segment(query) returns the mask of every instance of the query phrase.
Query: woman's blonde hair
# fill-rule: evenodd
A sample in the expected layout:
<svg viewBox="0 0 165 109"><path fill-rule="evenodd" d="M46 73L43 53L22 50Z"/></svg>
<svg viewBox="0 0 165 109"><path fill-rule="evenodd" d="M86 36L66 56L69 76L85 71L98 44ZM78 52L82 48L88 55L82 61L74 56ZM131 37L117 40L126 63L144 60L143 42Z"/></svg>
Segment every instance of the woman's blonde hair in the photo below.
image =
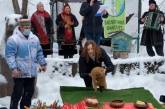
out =
<svg viewBox="0 0 165 109"><path fill-rule="evenodd" d="M82 51L81 55L86 58L86 62L89 62L89 58L88 49L87 49L89 45L92 45L94 51L94 55L97 62L99 62L99 58L101 57L101 50L99 46L97 45L96 44L93 40L87 40L87 41L84 46Z"/></svg>

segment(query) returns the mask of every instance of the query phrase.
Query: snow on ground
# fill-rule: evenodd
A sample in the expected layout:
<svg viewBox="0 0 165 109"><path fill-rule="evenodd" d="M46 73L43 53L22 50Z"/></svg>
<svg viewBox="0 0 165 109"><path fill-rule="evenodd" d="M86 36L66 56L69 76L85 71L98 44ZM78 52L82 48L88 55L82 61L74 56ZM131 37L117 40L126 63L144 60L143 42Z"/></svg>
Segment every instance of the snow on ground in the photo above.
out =
<svg viewBox="0 0 165 109"><path fill-rule="evenodd" d="M37 87L39 92L37 98L33 100L33 104L34 102L35 104L38 99L44 101L48 104L50 104L54 102L55 101L59 101L59 105L62 105L62 100L60 96L60 86L74 86L85 87L84 81L80 78L79 74L77 73L75 77L64 76L61 74L57 72L55 73L51 72L53 71L52 65L53 66L55 62L59 61L72 62L77 62L75 61L79 58L69 59L64 59L61 57L56 57L54 58L47 58L48 64L48 69L46 73L42 72L38 74L37 83ZM121 73L117 71L115 74L116 75L111 75L111 73L109 73L106 77L107 85L108 89L116 89L116 90L120 89L124 89L138 87L144 87L144 88L149 90L158 101L159 101L159 99L160 95L165 94L165 87L162 87L165 85L164 80L165 82L165 74L158 74L160 73L152 74L147 74L144 72L143 72L139 75L138 76L136 71L131 71L129 76L125 74L121 74ZM4 106L9 106L9 99L11 97L6 97L4 98L0 98L0 104ZM148 61L160 58L159 57L147 58L145 57L140 59L144 61L143 59L146 58L147 62ZM118 60L111 60L114 62L119 63ZM136 60L138 60L138 58L133 58ZM120 62L122 62L122 59L120 59ZM123 63L127 62L123 60ZM128 63L132 61L127 61Z"/></svg>

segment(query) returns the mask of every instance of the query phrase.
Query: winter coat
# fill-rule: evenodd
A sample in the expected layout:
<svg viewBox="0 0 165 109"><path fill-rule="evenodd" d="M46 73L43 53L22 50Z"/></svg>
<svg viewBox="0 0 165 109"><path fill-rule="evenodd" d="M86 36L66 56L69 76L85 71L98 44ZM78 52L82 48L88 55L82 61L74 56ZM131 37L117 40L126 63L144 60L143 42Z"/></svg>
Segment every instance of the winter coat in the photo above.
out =
<svg viewBox="0 0 165 109"><path fill-rule="evenodd" d="M52 19L48 12L44 11L43 12L39 11L37 11L34 13L33 14L31 18L32 30L35 35L37 35L40 41L44 54L45 55L52 54L53 52L53 33L54 35L53 23Z"/></svg>
<svg viewBox="0 0 165 109"><path fill-rule="evenodd" d="M100 66L101 68L102 64L103 61L106 67L106 72L110 72L114 70L114 66L110 59L110 58L107 54L104 49L100 48L101 50L101 57L99 58L99 62L97 62L93 60L90 58L89 57L89 62L87 62L85 57L80 56L79 61L79 69L80 77L82 78L86 78L87 77L88 79L89 75L89 74L94 67L96 67Z"/></svg>
<svg viewBox="0 0 165 109"><path fill-rule="evenodd" d="M36 36L31 32L27 40L23 34L22 34L18 28L17 26L13 33L13 35L8 38L5 51L5 57L10 69L12 70L16 69L20 70L21 74L21 78L32 77L36 77L37 75L37 68L38 64L42 65L46 65L46 61L45 61L38 37Z"/></svg>
<svg viewBox="0 0 165 109"><path fill-rule="evenodd" d="M83 24L84 33L98 34L102 34L103 32L103 28L102 24L103 20L102 20L102 16L97 16L96 15L97 12L100 7L101 4L102 6L101 2L98 1L94 3L93 6L90 6L90 3L85 2L82 4L79 12L81 16L82 15L84 17ZM108 17L108 13L107 15L104 15L103 17Z"/></svg>
<svg viewBox="0 0 165 109"><path fill-rule="evenodd" d="M59 42L63 42L64 40L64 36L65 26L64 28L65 24L66 23L64 23L62 18L60 13L57 17L56 21L57 27L57 41ZM72 42L76 42L75 30L74 27L78 26L79 23L78 22L77 18L74 16L76 15L70 14L72 21L73 19L74 24L72 25L73 35L73 39L74 41Z"/></svg>
<svg viewBox="0 0 165 109"><path fill-rule="evenodd" d="M51 37L51 33L52 34L54 33L53 26L53 22L51 18L51 17L48 12L44 11L43 12L37 11L34 13L33 14L31 18L32 28L33 33L39 37L41 44L47 44L51 43L49 41L49 37Z"/></svg>
<svg viewBox="0 0 165 109"><path fill-rule="evenodd" d="M149 46L162 45L163 45L163 34L160 26L159 30L150 29L148 28L144 28L143 31L141 41L141 45ZM145 18L150 11L148 11L144 13L142 17L143 18ZM160 10L159 13L161 13L163 16L163 14ZM143 22L139 22L142 23L143 25Z"/></svg>

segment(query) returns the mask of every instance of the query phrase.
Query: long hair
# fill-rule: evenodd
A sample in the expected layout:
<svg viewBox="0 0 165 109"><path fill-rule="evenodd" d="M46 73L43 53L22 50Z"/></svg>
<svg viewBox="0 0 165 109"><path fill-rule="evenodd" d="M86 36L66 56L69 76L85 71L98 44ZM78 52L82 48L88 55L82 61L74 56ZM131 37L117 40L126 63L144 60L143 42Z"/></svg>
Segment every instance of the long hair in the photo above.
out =
<svg viewBox="0 0 165 109"><path fill-rule="evenodd" d="M63 10L67 7L71 8L68 2L65 2L63 6Z"/></svg>
<svg viewBox="0 0 165 109"><path fill-rule="evenodd" d="M71 8L68 2L65 2L63 6L63 8L62 13L65 14L66 14L64 10L65 10L66 7L69 7L70 9L70 15L71 13Z"/></svg>
<svg viewBox="0 0 165 109"><path fill-rule="evenodd" d="M98 61L99 63L99 59L101 56L101 51L100 47L96 45L96 43L92 40L87 40L87 42L86 42L82 51L81 55L86 58L86 61L88 64L89 60L88 49L87 48L89 45L93 45L92 46L94 50L94 55L97 63Z"/></svg>

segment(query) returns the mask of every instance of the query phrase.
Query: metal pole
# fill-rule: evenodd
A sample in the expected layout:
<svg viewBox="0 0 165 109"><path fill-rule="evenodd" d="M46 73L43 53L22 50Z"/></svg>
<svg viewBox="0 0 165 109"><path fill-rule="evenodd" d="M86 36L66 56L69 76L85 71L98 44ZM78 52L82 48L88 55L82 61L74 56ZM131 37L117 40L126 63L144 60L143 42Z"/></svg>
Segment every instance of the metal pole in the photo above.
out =
<svg viewBox="0 0 165 109"><path fill-rule="evenodd" d="M139 53L140 41L140 23L138 21L138 32L137 45L137 53ZM142 2L143 1L139 0L138 9L138 19L142 18L141 17L141 12Z"/></svg>

